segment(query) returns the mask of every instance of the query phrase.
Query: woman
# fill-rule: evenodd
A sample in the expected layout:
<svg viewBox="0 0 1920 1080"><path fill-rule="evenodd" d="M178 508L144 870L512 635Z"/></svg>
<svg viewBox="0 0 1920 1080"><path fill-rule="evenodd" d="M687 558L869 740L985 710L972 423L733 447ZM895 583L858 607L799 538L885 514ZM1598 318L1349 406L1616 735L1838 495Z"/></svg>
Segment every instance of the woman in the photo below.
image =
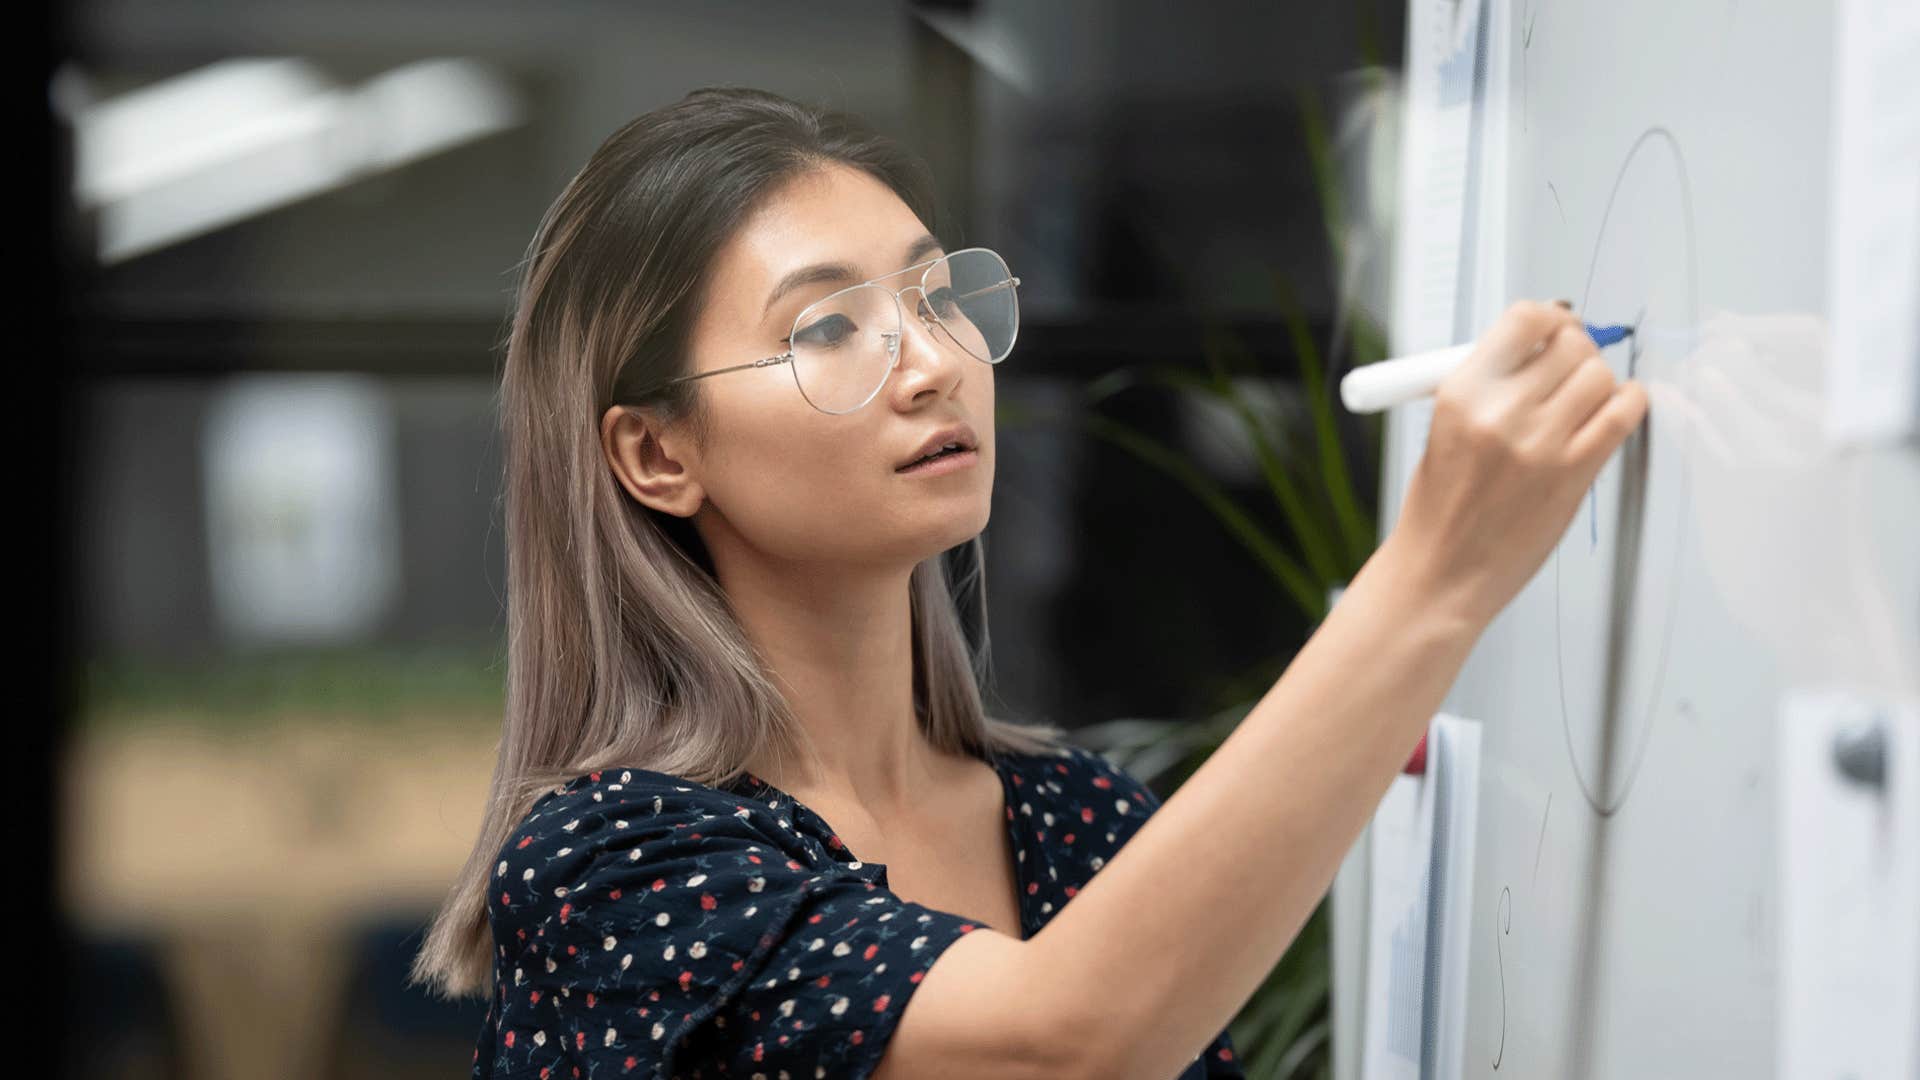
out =
<svg viewBox="0 0 1920 1080"><path fill-rule="evenodd" d="M1017 335L1017 279L991 251L948 251L934 235L925 167L851 118L752 90L708 89L628 123L600 147L542 220L527 259L502 382L509 593L508 706L483 833L415 962L415 976L449 994L488 993L491 1005L474 1059L475 1077L1188 1077L1241 1075L1224 1027L1296 935L1486 625L1543 562L1594 475L1647 409L1638 384L1616 381L1566 306L1516 303L1438 393L1428 446L1394 529L1272 690L1164 807L1138 780L1046 729L986 717L943 557L964 544L977 561L995 470L994 369Z"/></svg>

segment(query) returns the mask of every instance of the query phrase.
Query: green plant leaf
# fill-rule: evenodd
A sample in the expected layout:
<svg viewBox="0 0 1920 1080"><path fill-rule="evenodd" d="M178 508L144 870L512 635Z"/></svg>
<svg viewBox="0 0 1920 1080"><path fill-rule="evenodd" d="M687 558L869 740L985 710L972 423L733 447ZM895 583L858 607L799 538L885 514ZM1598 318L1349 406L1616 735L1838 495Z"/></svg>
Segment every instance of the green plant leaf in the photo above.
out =
<svg viewBox="0 0 1920 1080"><path fill-rule="evenodd" d="M1369 515L1359 507L1347 469L1334 415L1331 396L1325 390L1318 350L1308 329L1306 318L1290 286L1282 275L1275 273L1274 280L1279 299L1286 313L1286 322L1297 352L1306 393L1319 445L1319 462L1323 483L1332 505L1348 556L1349 575L1362 564L1375 546L1375 528Z"/></svg>
<svg viewBox="0 0 1920 1080"><path fill-rule="evenodd" d="M1325 527L1323 515L1314 512L1290 475L1288 464L1268 436L1267 427L1256 415L1236 384L1223 378L1218 385L1218 396L1231 407L1253 445L1261 471L1315 576L1323 580L1339 580L1345 578L1336 549L1338 541ZM1209 356L1220 346L1210 342Z"/></svg>

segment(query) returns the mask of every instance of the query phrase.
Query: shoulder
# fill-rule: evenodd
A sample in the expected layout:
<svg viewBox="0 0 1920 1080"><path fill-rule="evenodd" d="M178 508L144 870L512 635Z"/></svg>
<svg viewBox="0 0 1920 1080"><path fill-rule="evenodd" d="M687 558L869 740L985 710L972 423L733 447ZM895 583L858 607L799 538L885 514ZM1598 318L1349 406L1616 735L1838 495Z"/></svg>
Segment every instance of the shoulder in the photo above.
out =
<svg viewBox="0 0 1920 1080"><path fill-rule="evenodd" d="M497 924L518 924L550 918L568 911L568 899L594 885L617 891L623 882L654 888L661 874L684 871L690 878L704 867L801 873L819 861L819 855L793 836L790 810L652 769L623 768L586 774L555 787L534 802L498 853L488 907Z"/></svg>

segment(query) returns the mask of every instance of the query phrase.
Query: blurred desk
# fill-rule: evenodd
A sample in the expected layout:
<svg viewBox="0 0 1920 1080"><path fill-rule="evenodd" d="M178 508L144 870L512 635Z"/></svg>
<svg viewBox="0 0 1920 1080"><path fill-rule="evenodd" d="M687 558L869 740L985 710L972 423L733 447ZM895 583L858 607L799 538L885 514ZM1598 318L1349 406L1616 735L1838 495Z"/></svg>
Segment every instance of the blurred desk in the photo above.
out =
<svg viewBox="0 0 1920 1080"><path fill-rule="evenodd" d="M168 983L181 1005L190 1075L208 1080L318 1080L345 1001L349 943L358 926L379 917L418 917L423 929L474 842L494 761L494 729L468 718L392 726L317 716L306 722L277 717L271 727L228 732L163 722L82 730L70 746L63 773L62 901L77 931L140 933L160 942Z"/></svg>

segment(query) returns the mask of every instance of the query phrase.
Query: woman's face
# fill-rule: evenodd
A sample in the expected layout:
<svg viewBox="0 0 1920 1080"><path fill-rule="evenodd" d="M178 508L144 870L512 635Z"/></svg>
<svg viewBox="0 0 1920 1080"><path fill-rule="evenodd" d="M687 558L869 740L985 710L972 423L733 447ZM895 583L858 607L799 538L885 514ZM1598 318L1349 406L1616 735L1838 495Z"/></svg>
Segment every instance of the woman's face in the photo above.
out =
<svg viewBox="0 0 1920 1080"><path fill-rule="evenodd" d="M883 565L903 569L980 534L988 522L994 465L994 369L918 319L921 295L914 289L901 296L902 330L897 361L878 392L860 409L835 416L818 410L801 395L791 363L731 372L700 382L712 419L710 440L699 449L683 431L658 432L658 449L645 446L638 423L608 421L608 452L629 491L647 505L693 519L720 569L746 548L754 557L811 564ZM811 303L850 285L874 280L892 290L919 283L921 271L897 272L944 252L910 208L884 183L857 169L835 165L797 177L769 199L715 256L708 292L693 326L690 374L782 355L796 316ZM971 465L941 474L899 472L927 438L954 423L970 426L977 446ZM823 264L841 265L846 274L798 285L769 300L790 273Z"/></svg>

